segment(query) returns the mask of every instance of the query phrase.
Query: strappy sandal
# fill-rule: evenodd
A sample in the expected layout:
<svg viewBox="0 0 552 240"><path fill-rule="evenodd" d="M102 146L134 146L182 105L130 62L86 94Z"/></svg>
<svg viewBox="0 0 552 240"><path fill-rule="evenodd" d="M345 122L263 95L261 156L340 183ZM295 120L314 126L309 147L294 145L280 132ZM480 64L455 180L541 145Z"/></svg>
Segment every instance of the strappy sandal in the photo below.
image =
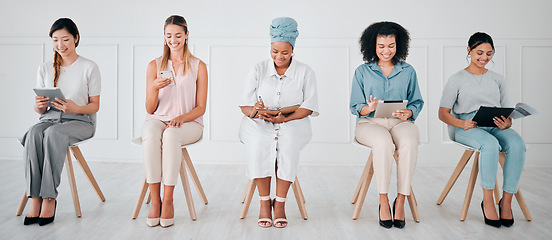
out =
<svg viewBox="0 0 552 240"><path fill-rule="evenodd" d="M270 218L259 218L257 223L260 227L267 228L272 226L272 219ZM270 196L259 196L259 200L262 201L270 201L270 206L272 209L272 202ZM262 225L261 222L268 222L268 225Z"/></svg>
<svg viewBox="0 0 552 240"><path fill-rule="evenodd" d="M274 221L274 222L273 226L277 228L284 228L286 227L288 222L286 218L276 218ZM284 198L276 196L277 197L273 200L276 202L283 202L283 203L287 202L287 198ZM280 223L280 225L276 225L279 223ZM283 225L284 224L286 225Z"/></svg>

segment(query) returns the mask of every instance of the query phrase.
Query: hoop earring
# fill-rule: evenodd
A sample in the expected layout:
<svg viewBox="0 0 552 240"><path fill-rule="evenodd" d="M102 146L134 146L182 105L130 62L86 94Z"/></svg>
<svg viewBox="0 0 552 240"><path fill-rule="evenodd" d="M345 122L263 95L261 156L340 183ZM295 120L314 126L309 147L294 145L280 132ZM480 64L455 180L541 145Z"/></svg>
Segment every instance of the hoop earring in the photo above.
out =
<svg viewBox="0 0 552 240"><path fill-rule="evenodd" d="M295 53L291 53L291 57L294 57L295 55Z"/></svg>

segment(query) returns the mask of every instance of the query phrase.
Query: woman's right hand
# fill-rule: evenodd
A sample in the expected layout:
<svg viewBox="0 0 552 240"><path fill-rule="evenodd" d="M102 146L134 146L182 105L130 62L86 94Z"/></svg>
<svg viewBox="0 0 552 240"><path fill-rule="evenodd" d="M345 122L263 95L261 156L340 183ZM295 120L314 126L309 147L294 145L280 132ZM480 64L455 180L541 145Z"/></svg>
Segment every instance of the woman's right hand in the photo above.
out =
<svg viewBox="0 0 552 240"><path fill-rule="evenodd" d="M464 123L463 122L463 127L461 127L465 130L468 130L472 128L476 128L477 126L477 122L474 121L470 119L467 119L463 121Z"/></svg>
<svg viewBox="0 0 552 240"><path fill-rule="evenodd" d="M249 115L250 118L253 118L253 115L256 111L256 109L264 109L266 108L263 102L256 102L252 108L251 107L251 111ZM256 118L260 118L260 114L258 114L254 117Z"/></svg>
<svg viewBox="0 0 552 240"><path fill-rule="evenodd" d="M35 108L40 109L45 109L49 101L49 98L45 96L36 96L35 99Z"/></svg>
<svg viewBox="0 0 552 240"><path fill-rule="evenodd" d="M167 77L168 78L162 78L158 77L153 81L151 86L156 90L159 90L169 85L171 82L172 81L171 78Z"/></svg>
<svg viewBox="0 0 552 240"><path fill-rule="evenodd" d="M370 112L374 112L376 110L377 104L380 99L376 99L378 98L371 96L373 95L370 95L370 99L368 101L367 99L368 109Z"/></svg>

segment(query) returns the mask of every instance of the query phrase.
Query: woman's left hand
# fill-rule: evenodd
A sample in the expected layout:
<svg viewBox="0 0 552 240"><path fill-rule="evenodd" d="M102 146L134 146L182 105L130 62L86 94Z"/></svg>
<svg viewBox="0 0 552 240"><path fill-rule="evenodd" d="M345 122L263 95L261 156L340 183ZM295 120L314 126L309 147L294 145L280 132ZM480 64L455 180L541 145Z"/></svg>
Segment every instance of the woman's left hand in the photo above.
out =
<svg viewBox="0 0 552 240"><path fill-rule="evenodd" d="M286 119L284 115L279 112L277 115L271 115L266 113L260 114L259 118L269 121L273 123L281 123L285 122Z"/></svg>
<svg viewBox="0 0 552 240"><path fill-rule="evenodd" d="M408 109L401 109L396 112L391 114L394 116L404 121L405 121L413 115L412 111Z"/></svg>
<svg viewBox="0 0 552 240"><path fill-rule="evenodd" d="M68 99L65 101L62 100L58 98L55 98L55 101L52 101L52 106L59 110L64 112L65 113L77 113L77 110L79 106L75 103L72 100Z"/></svg>
<svg viewBox="0 0 552 240"><path fill-rule="evenodd" d="M502 130L510 128L512 125L512 118L510 117L507 118L503 116L499 117L494 117L493 119L496 126Z"/></svg>
<svg viewBox="0 0 552 240"><path fill-rule="evenodd" d="M179 116L173 119L168 123L167 127L178 128L180 128L183 123L185 122L184 120L184 116L182 115L180 116Z"/></svg>

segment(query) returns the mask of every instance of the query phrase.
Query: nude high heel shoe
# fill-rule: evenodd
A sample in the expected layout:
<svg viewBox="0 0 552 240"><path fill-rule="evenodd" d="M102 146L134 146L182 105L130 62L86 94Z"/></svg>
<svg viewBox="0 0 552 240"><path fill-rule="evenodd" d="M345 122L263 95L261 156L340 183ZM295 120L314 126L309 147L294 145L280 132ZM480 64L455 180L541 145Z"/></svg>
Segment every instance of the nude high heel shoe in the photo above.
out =
<svg viewBox="0 0 552 240"><path fill-rule="evenodd" d="M163 219L165 218L160 218L160 226L164 228L169 227L173 225L174 225L174 215L173 213L173 218ZM174 206L172 206L173 208L173 212L174 210Z"/></svg>
<svg viewBox="0 0 552 240"><path fill-rule="evenodd" d="M146 222L149 227L154 227L159 225L160 223L160 219L159 217L155 218L150 218L148 217ZM160 208L161 210L161 205L163 204L160 204Z"/></svg>

